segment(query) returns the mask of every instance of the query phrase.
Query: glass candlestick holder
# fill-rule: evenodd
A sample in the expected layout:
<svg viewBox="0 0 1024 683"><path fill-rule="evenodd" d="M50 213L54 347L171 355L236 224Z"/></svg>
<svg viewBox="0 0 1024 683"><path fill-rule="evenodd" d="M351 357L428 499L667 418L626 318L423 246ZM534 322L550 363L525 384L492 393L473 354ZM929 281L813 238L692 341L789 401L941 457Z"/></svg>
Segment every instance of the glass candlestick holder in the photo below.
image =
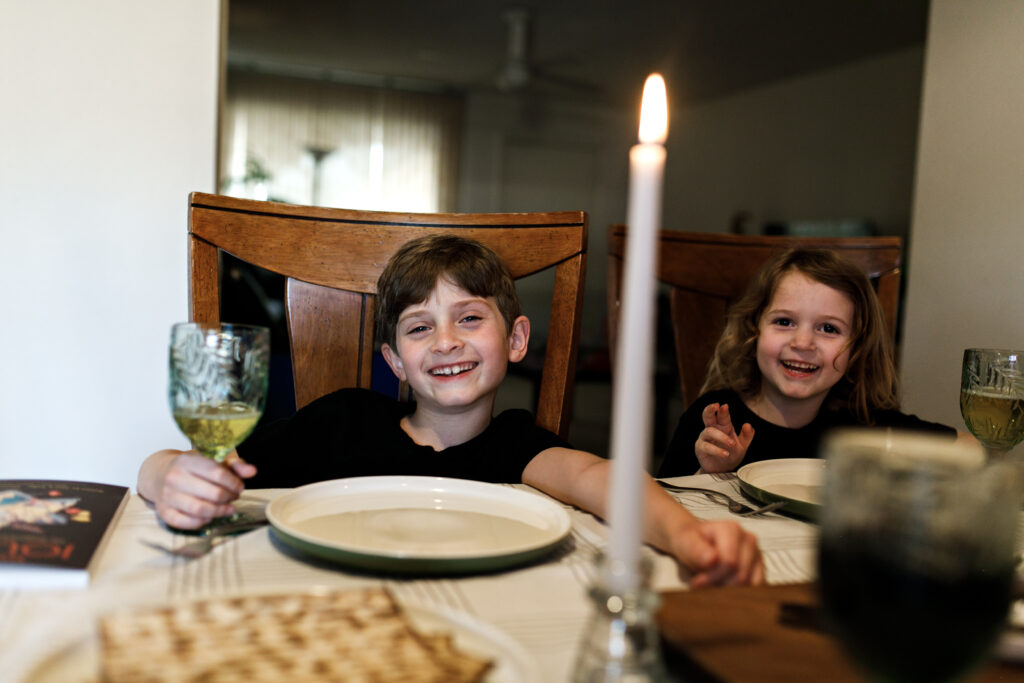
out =
<svg viewBox="0 0 1024 683"><path fill-rule="evenodd" d="M640 584L635 590L619 591L611 588L620 583L614 580L622 567L615 567L602 555L597 557L597 579L588 592L594 609L582 638L574 668L573 683L643 683L668 680L661 653L660 639L655 620L655 613L660 603L659 597L649 586L651 563L648 558L641 559Z"/></svg>

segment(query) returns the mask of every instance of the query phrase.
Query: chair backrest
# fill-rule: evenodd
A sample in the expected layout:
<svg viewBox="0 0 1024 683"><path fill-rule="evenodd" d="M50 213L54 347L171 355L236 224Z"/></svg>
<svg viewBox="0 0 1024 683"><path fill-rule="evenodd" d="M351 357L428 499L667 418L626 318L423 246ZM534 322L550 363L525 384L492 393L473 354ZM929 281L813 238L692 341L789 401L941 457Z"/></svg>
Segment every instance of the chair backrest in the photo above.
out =
<svg viewBox="0 0 1024 683"><path fill-rule="evenodd" d="M794 246L834 250L863 269L875 287L889 329L895 337L901 272L902 244L899 237L857 237L841 238L718 234L660 231L659 236L659 253L656 279L667 286L676 360L684 408L697 398L716 344L725 325L727 311L732 302L741 296L754 273L769 257ZM609 335L614 359L624 252L626 247L626 225L611 225L608 232L608 263L607 288Z"/></svg>
<svg viewBox="0 0 1024 683"><path fill-rule="evenodd" d="M426 234L455 233L484 243L500 256L516 279L550 268L555 271L549 330L537 406L537 424L565 437L568 430L579 336L587 247L587 216L583 211L532 213L398 213L301 206L192 192L189 210L190 317L196 321L220 321L220 250L286 278L285 302L297 408L339 388L354 387L370 388L373 358L376 280L391 255L405 242Z"/></svg>

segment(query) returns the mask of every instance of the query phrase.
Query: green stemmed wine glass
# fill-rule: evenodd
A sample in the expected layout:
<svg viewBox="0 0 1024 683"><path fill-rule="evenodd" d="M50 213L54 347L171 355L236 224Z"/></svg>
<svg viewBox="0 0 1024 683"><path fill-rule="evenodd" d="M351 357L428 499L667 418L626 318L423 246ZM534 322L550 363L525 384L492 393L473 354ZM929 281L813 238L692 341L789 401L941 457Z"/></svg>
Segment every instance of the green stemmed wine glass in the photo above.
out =
<svg viewBox="0 0 1024 683"><path fill-rule="evenodd" d="M967 348L963 357L960 402L961 412L968 430L985 446L990 455L1002 456L1024 439L1024 351L997 349Z"/></svg>
<svg viewBox="0 0 1024 683"><path fill-rule="evenodd" d="M169 368L169 399L172 415L179 428L201 454L218 462L223 462L226 456L253 431L263 412L268 382L270 331L266 327L223 323L193 323L177 323L171 329Z"/></svg>

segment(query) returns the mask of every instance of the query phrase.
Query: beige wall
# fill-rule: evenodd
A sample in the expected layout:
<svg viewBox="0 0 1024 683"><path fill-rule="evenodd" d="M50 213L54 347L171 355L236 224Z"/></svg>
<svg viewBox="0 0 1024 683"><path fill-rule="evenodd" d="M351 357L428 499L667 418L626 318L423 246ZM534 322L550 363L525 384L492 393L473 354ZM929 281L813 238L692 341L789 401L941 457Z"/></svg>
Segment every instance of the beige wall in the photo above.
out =
<svg viewBox="0 0 1024 683"><path fill-rule="evenodd" d="M1017 0L987 0L983 2L932 0L926 57L917 174L912 224L902 362L905 410L964 429L958 402L960 365L964 348L974 346L1024 348L1024 92L1024 3Z"/></svg>
<svg viewBox="0 0 1024 683"><path fill-rule="evenodd" d="M220 6L218 0L0 0L0 234L0 288L5 298L0 333L0 477L83 479L133 485L141 458L159 447L187 445L170 420L166 399L166 348L169 325L186 317L186 203L189 190L214 190L215 145Z"/></svg>
<svg viewBox="0 0 1024 683"><path fill-rule="evenodd" d="M922 71L922 49L917 47L751 89L715 101L674 107L668 146L665 201L666 226L675 229L724 233L736 211L748 211L756 227L771 221L871 218L883 234L905 235L909 224Z"/></svg>

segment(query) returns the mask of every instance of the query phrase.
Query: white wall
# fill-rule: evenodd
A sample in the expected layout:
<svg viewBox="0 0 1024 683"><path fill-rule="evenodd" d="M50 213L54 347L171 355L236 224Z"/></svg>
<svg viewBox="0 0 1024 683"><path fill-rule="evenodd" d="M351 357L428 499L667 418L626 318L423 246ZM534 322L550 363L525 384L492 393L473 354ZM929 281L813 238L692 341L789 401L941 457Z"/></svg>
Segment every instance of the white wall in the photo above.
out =
<svg viewBox="0 0 1024 683"><path fill-rule="evenodd" d="M190 190L213 191L220 29L219 0L31 0L0 0L0 233L0 288L6 301L0 336L0 478L39 477L82 479L134 485L138 465L146 454L160 447L186 445L169 416L166 400L166 342L170 323L186 317L186 201Z"/></svg>
<svg viewBox="0 0 1024 683"><path fill-rule="evenodd" d="M969 3L958 0L931 0L913 219L902 366L906 409L964 429L958 402L962 349L973 346L1024 348L1024 88L1020 87L1024 66L1024 4L1018 0L989 0Z"/></svg>
<svg viewBox="0 0 1024 683"><path fill-rule="evenodd" d="M758 230L764 222L774 221L870 218L882 234L905 235L909 225L922 69L922 49L917 47L754 88L712 102L673 106L666 172L665 215L667 228L706 232L725 232L736 211L748 211Z"/></svg>

